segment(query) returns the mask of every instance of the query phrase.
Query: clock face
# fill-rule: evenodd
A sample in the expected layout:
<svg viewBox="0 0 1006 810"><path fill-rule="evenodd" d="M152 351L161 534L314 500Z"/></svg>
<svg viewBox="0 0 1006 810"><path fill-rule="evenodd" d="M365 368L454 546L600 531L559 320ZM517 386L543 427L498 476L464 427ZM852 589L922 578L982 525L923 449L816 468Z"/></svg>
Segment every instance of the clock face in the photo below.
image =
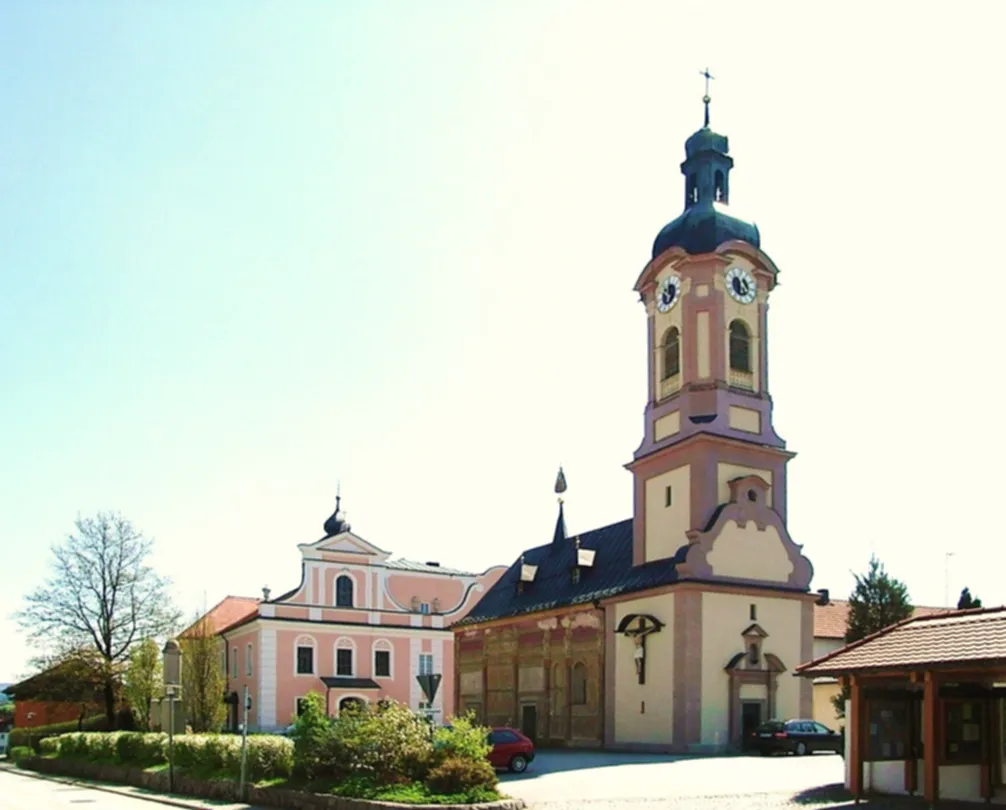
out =
<svg viewBox="0 0 1006 810"><path fill-rule="evenodd" d="M756 282L749 271L741 267L736 266L729 269L726 274L726 284L729 294L738 302L746 304L753 302L756 296L757 290Z"/></svg>
<svg viewBox="0 0 1006 810"><path fill-rule="evenodd" d="M672 274L666 277L661 283L657 292L657 307L660 312L667 312L675 305L680 297L682 283L680 277Z"/></svg>

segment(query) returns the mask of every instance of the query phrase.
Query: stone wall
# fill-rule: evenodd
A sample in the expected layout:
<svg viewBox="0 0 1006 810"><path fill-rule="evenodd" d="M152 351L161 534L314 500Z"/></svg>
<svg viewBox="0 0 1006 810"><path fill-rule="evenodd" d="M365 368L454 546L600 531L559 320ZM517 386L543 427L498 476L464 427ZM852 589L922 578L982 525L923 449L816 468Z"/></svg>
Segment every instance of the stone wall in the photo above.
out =
<svg viewBox="0 0 1006 810"><path fill-rule="evenodd" d="M459 712L474 711L481 722L491 726L507 726L520 729L541 746L601 747L603 739L604 705L604 612L588 607L546 617L525 616L483 627L462 627L455 631L455 682ZM581 672L586 678L586 701L573 689L575 678Z"/></svg>

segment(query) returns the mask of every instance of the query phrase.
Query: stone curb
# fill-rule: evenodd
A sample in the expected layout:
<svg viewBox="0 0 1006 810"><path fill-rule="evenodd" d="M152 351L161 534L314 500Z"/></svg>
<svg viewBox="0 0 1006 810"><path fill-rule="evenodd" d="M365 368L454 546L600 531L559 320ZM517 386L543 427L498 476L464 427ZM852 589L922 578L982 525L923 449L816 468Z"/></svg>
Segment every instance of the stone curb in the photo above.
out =
<svg viewBox="0 0 1006 810"><path fill-rule="evenodd" d="M135 789L123 789L118 787L108 786L88 780L81 780L68 777L44 774L19 768L12 765L0 766L0 773L6 772L17 776L67 785L83 787L102 792L187 810L207 810L207 805L200 803L173 798L167 795L146 793ZM243 808L250 805L239 805Z"/></svg>
<svg viewBox="0 0 1006 810"><path fill-rule="evenodd" d="M334 796L271 788L248 788L249 803L238 801L234 795L234 783L205 782L176 775L176 794L165 794L167 773L152 774L122 766L108 766L78 761L35 758L24 761L26 768L14 771L20 775L29 770L38 778L52 777L54 781L70 780L70 784L83 784L98 790L142 799L188 810L208 810L207 805L197 800L206 798L214 809L226 804L236 808L274 807L283 810L420 810L524 810L527 806L524 800L510 798L488 803L456 805L405 804ZM90 780L121 783L126 789L94 785ZM185 801L179 795L191 795L196 801ZM88 782L73 781L83 779Z"/></svg>

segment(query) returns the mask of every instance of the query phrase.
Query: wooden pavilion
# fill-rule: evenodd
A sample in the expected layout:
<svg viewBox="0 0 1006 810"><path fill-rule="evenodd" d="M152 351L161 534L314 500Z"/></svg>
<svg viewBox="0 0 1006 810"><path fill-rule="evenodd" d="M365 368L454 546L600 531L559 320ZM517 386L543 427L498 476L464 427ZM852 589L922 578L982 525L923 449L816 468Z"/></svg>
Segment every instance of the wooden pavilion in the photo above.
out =
<svg viewBox="0 0 1006 810"><path fill-rule="evenodd" d="M914 617L796 668L796 674L809 678L836 677L851 689L846 706L846 786L859 801L866 793L920 795L930 802L946 799L1006 804L1006 607L957 611Z"/></svg>

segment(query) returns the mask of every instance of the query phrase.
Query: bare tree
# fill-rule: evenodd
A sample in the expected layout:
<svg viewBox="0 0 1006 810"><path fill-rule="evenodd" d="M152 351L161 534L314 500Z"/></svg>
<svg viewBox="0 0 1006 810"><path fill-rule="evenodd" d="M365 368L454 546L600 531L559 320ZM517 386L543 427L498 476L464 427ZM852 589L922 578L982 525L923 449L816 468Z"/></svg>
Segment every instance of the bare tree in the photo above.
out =
<svg viewBox="0 0 1006 810"><path fill-rule="evenodd" d="M159 637L171 632L177 625L180 614L174 607L168 592L169 581L156 573L147 563L154 543L136 530L128 520L117 514L100 513L94 518L77 518L76 533L70 535L62 545L53 547L54 560L51 573L44 584L26 597L26 605L16 616L33 642L40 647L57 651L94 649L104 665L102 693L105 711L110 727L114 727L119 679L122 667L134 643L146 638Z"/></svg>
<svg viewBox="0 0 1006 810"><path fill-rule="evenodd" d="M196 620L181 636L179 640L183 654L182 662L183 698L189 722L194 732L218 732L226 719L226 707L223 701L226 677L221 667L221 657L222 641L215 633L209 619L204 615Z"/></svg>

